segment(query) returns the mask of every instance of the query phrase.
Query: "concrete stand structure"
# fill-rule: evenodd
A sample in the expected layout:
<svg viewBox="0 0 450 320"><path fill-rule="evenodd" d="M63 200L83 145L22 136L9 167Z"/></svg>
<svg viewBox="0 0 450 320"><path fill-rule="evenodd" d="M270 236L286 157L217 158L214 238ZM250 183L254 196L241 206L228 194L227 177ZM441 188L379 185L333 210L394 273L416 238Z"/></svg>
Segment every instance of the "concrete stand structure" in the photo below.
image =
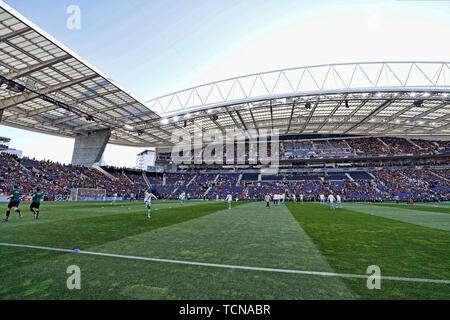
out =
<svg viewBox="0 0 450 320"><path fill-rule="evenodd" d="M99 162L104 152L106 146L108 142L112 132L108 129L103 130L95 131L89 133L86 135L80 135L76 137L75 142L72 159L72 165L80 165L90 167L94 164Z"/></svg>

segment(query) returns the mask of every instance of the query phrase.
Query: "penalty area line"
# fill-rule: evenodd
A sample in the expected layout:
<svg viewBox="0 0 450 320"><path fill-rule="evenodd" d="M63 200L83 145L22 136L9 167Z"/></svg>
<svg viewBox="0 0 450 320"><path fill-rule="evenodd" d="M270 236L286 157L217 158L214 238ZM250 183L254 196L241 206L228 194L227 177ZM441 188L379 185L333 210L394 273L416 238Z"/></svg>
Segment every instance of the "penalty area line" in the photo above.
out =
<svg viewBox="0 0 450 320"><path fill-rule="evenodd" d="M243 266L207 263L187 261L145 257L93 252L80 250L75 252L79 254L125 259L147 261L165 263L200 266L219 268L244 270L282 273L310 275L333 277L352 278L369 278L370 275L349 274L345 274L329 272L298 270L281 269L260 267ZM429 279L385 276L381 276L380 279L384 280L416 282L450 284L450 280ZM74 250L68 249L16 244L0 243L0 246L9 247L25 248L43 250L70 253L74 253Z"/></svg>

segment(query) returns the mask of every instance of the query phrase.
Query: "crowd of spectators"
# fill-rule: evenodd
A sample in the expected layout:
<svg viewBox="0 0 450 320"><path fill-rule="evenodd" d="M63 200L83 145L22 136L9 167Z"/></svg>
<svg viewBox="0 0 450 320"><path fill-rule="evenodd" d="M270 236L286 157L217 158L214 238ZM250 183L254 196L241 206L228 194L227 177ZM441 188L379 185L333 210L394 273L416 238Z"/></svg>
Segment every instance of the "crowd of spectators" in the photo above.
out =
<svg viewBox="0 0 450 320"><path fill-rule="evenodd" d="M388 156L409 155L424 155L441 153L450 151L450 142L446 142L417 139L409 139L393 137L366 137L360 138L322 139L305 140L299 139L281 140L279 143L279 154L280 160L303 159L328 158L336 158L358 156L373 156L384 155ZM232 146L234 147L232 160L227 158L227 145L222 146L223 156L219 157L224 163L247 163L259 160L270 160L273 154L272 145L269 140L266 150L261 150L257 145L252 153L250 149L251 144L247 141L240 146L236 143ZM207 157L212 156L214 161L218 160L215 155L216 149L211 148L211 150L191 150L191 162L201 159L204 163L207 159ZM158 161L168 161L172 158L170 153L158 154Z"/></svg>
<svg viewBox="0 0 450 320"><path fill-rule="evenodd" d="M238 185L239 173L217 175L199 174L190 186L186 188L180 188L176 193L186 192L191 198L200 199L204 198L211 199L225 199L228 194L232 195L234 199L263 200L266 194L284 194L288 199L295 195L298 200L302 193L306 202L319 199L320 194L338 194L346 201L421 201L450 200L449 194L450 190L449 177L450 169L385 169L387 170L372 171L372 176L367 172L361 172L356 179L350 179L345 174L325 176L280 176L272 181L265 180L259 181L242 181Z"/></svg>
<svg viewBox="0 0 450 320"><path fill-rule="evenodd" d="M62 164L49 161L39 161L7 154L0 154L0 194L6 194L17 184L24 194L31 194L38 186L44 191L48 199L57 198L68 198L72 188L93 188L106 190L106 196L131 197L142 196L145 189L152 187L159 196L176 198L183 192L191 199L224 199L230 193L234 198L245 199L262 200L266 194L284 194L288 197L303 195L307 199L317 199L320 194L339 194L346 201L371 201L392 200L407 201L412 200L419 201L450 200L450 169L427 168L370 170L351 177L341 173L325 174L270 176L261 181L255 180L251 181L247 180L239 181L240 173L200 173L190 172L159 174L148 174L144 177L141 172L126 172L119 169L107 168L109 175L96 169Z"/></svg>
<svg viewBox="0 0 450 320"><path fill-rule="evenodd" d="M243 194L243 189L242 185L237 185L239 179L240 173L226 173L224 174L220 174L216 181L214 182L210 191L208 194L208 198L214 199L218 198L225 199L228 194L235 196L236 194L241 195Z"/></svg>
<svg viewBox="0 0 450 320"><path fill-rule="evenodd" d="M441 142L417 139L408 140L403 138L387 137L381 137L379 138L372 137L368 138L347 139L346 141L355 152L356 154L373 155L378 155L382 154L387 155L405 155L409 154L418 155L435 154L444 152L449 149L446 149L447 142Z"/></svg>
<svg viewBox="0 0 450 320"><path fill-rule="evenodd" d="M38 187L45 191L45 194L51 198L59 197L66 199L70 196L72 189L79 188L105 189L107 197L117 196L122 197L128 197L132 194L137 194L147 187L145 183L137 181L135 182L118 172L110 173L115 178L110 178L98 170L79 166L65 165L49 161L38 161L33 159L23 158L19 158L16 156L3 153L0 156L0 190L5 192L17 185L21 188L23 194L31 194Z"/></svg>
<svg viewBox="0 0 450 320"><path fill-rule="evenodd" d="M411 199L419 201L430 201L436 199L445 200L449 199L450 186L449 181L445 178L437 176L431 169L405 169L401 170L384 170L374 171L373 174L376 178L377 188L382 191L384 197L390 199L398 199L404 201Z"/></svg>
<svg viewBox="0 0 450 320"><path fill-rule="evenodd" d="M385 145L379 140L376 138L371 137L369 138L347 139L347 141L351 148L354 149L357 154L363 154L370 155L383 154L387 152Z"/></svg>

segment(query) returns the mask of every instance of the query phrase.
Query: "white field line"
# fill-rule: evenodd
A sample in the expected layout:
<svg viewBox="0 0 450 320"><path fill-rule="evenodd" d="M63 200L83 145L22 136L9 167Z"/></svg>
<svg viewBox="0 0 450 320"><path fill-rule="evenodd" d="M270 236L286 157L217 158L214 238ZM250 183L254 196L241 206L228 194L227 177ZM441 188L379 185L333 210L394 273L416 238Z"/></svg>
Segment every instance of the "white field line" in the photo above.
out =
<svg viewBox="0 0 450 320"><path fill-rule="evenodd" d="M123 255L84 251L79 250L78 254L92 255L125 259L149 261L156 262L178 264L210 267L232 269L259 271L281 273L312 275L333 277L354 278L368 278L370 275L346 274L334 273L330 272L310 271L299 270L279 269L259 267L242 266L196 262L177 260L144 257ZM381 276L380 279L385 280L419 282L450 284L450 280L425 279L387 276ZM16 244L0 243L0 246L26 248L62 252L69 253L73 253L75 250L56 248L27 245Z"/></svg>

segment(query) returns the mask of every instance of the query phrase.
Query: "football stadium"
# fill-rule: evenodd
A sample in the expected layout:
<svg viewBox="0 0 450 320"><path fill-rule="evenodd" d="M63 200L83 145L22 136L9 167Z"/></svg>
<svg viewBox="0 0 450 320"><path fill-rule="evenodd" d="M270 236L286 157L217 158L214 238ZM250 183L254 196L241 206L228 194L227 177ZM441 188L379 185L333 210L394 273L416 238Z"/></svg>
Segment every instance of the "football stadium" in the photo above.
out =
<svg viewBox="0 0 450 320"><path fill-rule="evenodd" d="M0 300L360 300L450 300L450 61L367 61L302 66L237 76L192 87L144 101L133 95L9 5L0 1L0 125L75 140L71 164L26 157L13 148L15 136L0 137ZM102 157L108 144L150 149L138 156L152 156L151 164L133 168L102 164Z"/></svg>

